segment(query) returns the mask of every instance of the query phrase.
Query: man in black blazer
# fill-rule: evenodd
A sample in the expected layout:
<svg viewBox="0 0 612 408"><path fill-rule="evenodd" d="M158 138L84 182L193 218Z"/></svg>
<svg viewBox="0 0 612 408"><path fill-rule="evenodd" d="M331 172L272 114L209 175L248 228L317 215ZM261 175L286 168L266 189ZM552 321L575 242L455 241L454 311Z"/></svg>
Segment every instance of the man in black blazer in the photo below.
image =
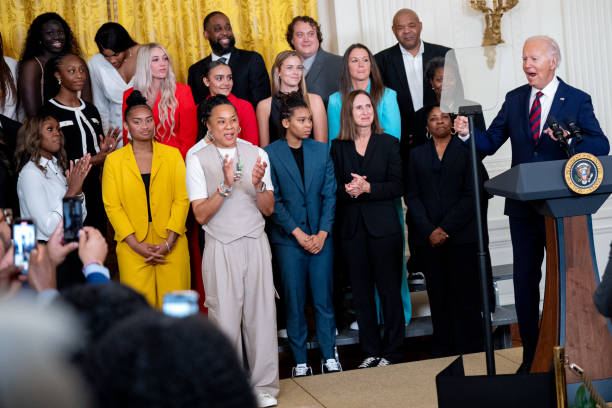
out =
<svg viewBox="0 0 612 408"><path fill-rule="evenodd" d="M221 59L231 67L233 76L233 83L232 94L241 99L248 100L255 108L259 101L270 96L270 81L263 58L259 53L235 48L235 40L230 22L227 16L218 11L210 12L205 18L203 23L204 31L204 37L209 41L212 51L210 55L194 64L189 68L188 77L188 83L191 88L195 103L198 104L207 98L210 93L207 87L203 84L202 79L206 66L212 61Z"/></svg>
<svg viewBox="0 0 612 408"><path fill-rule="evenodd" d="M322 39L322 35L319 24L315 20L308 16L297 16L292 21L287 28L286 38L291 48L299 54L303 60L305 78L308 92L321 96L326 107L330 95L339 89L340 74L342 66L342 57L330 53L323 50L320 46Z"/></svg>
<svg viewBox="0 0 612 408"><path fill-rule="evenodd" d="M376 54L375 58L383 78L384 85L396 91L401 116L402 128L401 147L403 159L407 159L409 147L422 144L425 140L413 140L414 113L422 107L435 104L437 100L432 88L425 78L425 70L429 61L436 57L445 57L446 53L450 48L435 44L423 42L420 37L422 26L418 16L412 9L400 9L394 16L392 29L398 41L397 44Z"/></svg>
<svg viewBox="0 0 612 408"><path fill-rule="evenodd" d="M437 100L434 91L425 77L426 67L430 60L436 57L444 57L450 48L435 44L423 42L420 37L422 29L422 23L416 13L410 9L400 9L394 16L392 29L398 41L397 44L376 54L375 58L383 79L384 85L396 91L401 118L401 128L400 151L404 165L407 165L411 146L415 147L424 143L427 139L414 137L414 135L423 134L416 127L421 125L420 121L416 120L415 112L425 106L436 104ZM414 255L408 260L409 284L423 284L423 279L421 274L422 268L419 261ZM414 248L408 240L411 254L415 253Z"/></svg>

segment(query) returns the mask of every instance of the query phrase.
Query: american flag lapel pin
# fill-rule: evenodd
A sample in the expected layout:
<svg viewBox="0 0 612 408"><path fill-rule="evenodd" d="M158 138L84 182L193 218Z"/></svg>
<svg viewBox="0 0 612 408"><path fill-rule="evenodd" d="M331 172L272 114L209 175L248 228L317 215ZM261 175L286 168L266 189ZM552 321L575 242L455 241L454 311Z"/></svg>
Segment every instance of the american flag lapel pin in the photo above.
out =
<svg viewBox="0 0 612 408"><path fill-rule="evenodd" d="M560 97L560 100L563 101L566 99L564 97Z"/></svg>

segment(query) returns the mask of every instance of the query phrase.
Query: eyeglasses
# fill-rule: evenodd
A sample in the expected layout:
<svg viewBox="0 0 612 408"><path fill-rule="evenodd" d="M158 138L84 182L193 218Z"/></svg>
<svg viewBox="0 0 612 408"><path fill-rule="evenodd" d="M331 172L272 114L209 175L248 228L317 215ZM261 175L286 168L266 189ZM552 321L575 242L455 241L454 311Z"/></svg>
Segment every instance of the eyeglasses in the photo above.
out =
<svg viewBox="0 0 612 408"><path fill-rule="evenodd" d="M13 217L12 209L8 208L3 208L5 209L0 209L0 222L5 222L10 225L11 223L12 225Z"/></svg>

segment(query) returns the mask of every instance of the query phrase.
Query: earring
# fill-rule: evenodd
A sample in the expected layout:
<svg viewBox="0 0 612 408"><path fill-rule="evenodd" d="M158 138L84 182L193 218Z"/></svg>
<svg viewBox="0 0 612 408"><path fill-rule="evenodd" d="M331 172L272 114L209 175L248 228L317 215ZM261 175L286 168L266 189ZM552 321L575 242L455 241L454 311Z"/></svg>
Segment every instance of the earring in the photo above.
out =
<svg viewBox="0 0 612 408"><path fill-rule="evenodd" d="M242 130L240 126L239 125L238 132L239 133L241 133Z"/></svg>
<svg viewBox="0 0 612 408"><path fill-rule="evenodd" d="M58 83L60 87L62 83L61 79L58 79Z"/></svg>
<svg viewBox="0 0 612 408"><path fill-rule="evenodd" d="M455 131L454 127L451 127L451 135L454 136L457 134L456 129Z"/></svg>
<svg viewBox="0 0 612 408"><path fill-rule="evenodd" d="M209 142L212 142L214 139L213 134L209 131L211 130L207 130L205 137Z"/></svg>
<svg viewBox="0 0 612 408"><path fill-rule="evenodd" d="M432 137L432 136L428 130L426 132L426 137L427 139L431 139Z"/></svg>

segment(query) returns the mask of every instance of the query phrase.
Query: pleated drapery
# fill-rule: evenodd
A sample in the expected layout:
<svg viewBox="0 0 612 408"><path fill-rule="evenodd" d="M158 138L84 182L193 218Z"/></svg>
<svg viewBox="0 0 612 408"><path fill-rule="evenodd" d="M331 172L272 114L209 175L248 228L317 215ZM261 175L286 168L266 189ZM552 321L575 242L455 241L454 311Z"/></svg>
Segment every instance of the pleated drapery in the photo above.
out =
<svg viewBox="0 0 612 408"><path fill-rule="evenodd" d="M159 42L170 52L178 82L186 82L188 67L210 53L210 46L203 36L202 20L209 12L217 10L226 14L231 21L238 48L255 50L262 54L269 68L279 52L289 48L285 37L286 27L295 15L308 15L317 19L317 0L167 0L156 2L137 0L1 0L0 29L4 42L4 54L18 60L22 51L29 25L37 15L50 11L57 12L67 21L77 38L86 59L98 52L94 39L96 31L104 22L114 21L123 25L138 43Z"/></svg>

